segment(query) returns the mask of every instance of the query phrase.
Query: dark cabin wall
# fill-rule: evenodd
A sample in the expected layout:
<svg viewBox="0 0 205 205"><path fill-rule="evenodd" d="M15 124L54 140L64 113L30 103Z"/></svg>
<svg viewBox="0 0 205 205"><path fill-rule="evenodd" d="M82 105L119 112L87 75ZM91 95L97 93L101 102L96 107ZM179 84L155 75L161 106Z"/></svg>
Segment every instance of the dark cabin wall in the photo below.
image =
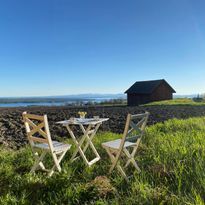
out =
<svg viewBox="0 0 205 205"><path fill-rule="evenodd" d="M127 94L127 100L128 106L134 106L142 104L145 104L151 101L151 96L146 94Z"/></svg>
<svg viewBox="0 0 205 205"><path fill-rule="evenodd" d="M157 101L168 100L173 99L173 94L169 87L164 83L162 83L151 95L151 101Z"/></svg>

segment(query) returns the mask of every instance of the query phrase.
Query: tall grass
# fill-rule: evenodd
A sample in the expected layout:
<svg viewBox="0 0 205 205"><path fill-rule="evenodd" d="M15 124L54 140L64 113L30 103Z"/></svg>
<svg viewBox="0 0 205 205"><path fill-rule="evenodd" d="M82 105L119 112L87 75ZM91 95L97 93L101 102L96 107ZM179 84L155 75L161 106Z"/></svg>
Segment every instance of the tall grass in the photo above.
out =
<svg viewBox="0 0 205 205"><path fill-rule="evenodd" d="M0 204L185 204L189 205L194 204L198 205L204 204L205 194L205 118L191 118L186 120L171 120L151 126L147 130L137 154L136 159L142 171L139 175L136 171L128 184L127 184L115 170L111 176L107 175L110 163L107 155L100 145L102 142L121 137L120 135L109 133L99 133L96 137L94 142L102 158L100 161L90 168L86 167L80 159L71 164L69 162L73 149L68 153L64 159L62 164L63 172L54 174L50 179L42 171L32 175L29 172L33 162L33 158L29 146L17 151L9 150L1 146L0 157ZM131 172L132 168L127 171ZM51 163L51 159L47 160Z"/></svg>
<svg viewBox="0 0 205 205"><path fill-rule="evenodd" d="M142 106L158 105L164 106L167 105L165 106L170 105L185 106L203 106L205 105L205 101L202 101L198 102L193 100L193 99L184 98L180 98L178 99L168 100L160 101L149 103L145 105Z"/></svg>

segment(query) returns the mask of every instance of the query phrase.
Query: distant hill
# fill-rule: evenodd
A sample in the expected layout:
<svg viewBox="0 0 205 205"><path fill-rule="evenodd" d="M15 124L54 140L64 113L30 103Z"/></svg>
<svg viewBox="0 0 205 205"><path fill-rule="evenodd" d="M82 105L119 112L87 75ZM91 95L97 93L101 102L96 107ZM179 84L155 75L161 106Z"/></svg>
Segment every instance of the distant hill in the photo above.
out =
<svg viewBox="0 0 205 205"><path fill-rule="evenodd" d="M193 98L198 96L198 94L192 94L188 95L174 95L173 98Z"/></svg>
<svg viewBox="0 0 205 205"><path fill-rule="evenodd" d="M76 99L92 98L114 98L112 99L121 98L126 98L126 95L124 94L98 94L89 93L85 94L81 94L71 95L55 96L50 96L53 98L76 98L74 99L78 98Z"/></svg>
<svg viewBox="0 0 205 205"><path fill-rule="evenodd" d="M49 96L31 97L0 97L0 103L41 103L45 102L49 103L58 102L64 102L87 101L91 101L100 99L100 100L119 99L124 99L127 97L123 94L81 94L77 95L73 95L55 96Z"/></svg>

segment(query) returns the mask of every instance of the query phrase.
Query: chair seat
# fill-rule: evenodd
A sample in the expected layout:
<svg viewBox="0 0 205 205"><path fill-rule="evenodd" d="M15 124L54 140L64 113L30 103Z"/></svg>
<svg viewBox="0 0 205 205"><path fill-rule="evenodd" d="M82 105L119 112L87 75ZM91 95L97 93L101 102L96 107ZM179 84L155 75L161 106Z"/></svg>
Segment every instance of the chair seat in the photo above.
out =
<svg viewBox="0 0 205 205"><path fill-rule="evenodd" d="M52 141L54 149L54 151L59 151L69 149L71 148L71 145L70 144L66 144L56 141ZM43 149L47 149L49 150L50 148L48 144L46 143L38 143L34 145L34 147Z"/></svg>
<svg viewBox="0 0 205 205"><path fill-rule="evenodd" d="M123 140L120 139L115 140L111 141L103 143L102 142L102 146L107 147L114 149L119 149L120 147L121 141ZM137 143L128 142L130 141L125 141L124 148L132 146L135 146L136 144Z"/></svg>

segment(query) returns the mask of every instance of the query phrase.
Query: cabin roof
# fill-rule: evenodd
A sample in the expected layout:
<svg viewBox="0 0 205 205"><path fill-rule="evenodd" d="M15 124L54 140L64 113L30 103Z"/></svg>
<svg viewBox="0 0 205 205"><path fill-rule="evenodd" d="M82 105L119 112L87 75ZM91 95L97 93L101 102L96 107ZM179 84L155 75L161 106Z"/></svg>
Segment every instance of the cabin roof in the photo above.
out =
<svg viewBox="0 0 205 205"><path fill-rule="evenodd" d="M165 83L172 93L176 93L176 91L165 81L167 80L161 79L159 80L142 81L138 81L133 84L129 89L125 91L125 93L130 94L149 94L153 93L154 90L163 83Z"/></svg>

